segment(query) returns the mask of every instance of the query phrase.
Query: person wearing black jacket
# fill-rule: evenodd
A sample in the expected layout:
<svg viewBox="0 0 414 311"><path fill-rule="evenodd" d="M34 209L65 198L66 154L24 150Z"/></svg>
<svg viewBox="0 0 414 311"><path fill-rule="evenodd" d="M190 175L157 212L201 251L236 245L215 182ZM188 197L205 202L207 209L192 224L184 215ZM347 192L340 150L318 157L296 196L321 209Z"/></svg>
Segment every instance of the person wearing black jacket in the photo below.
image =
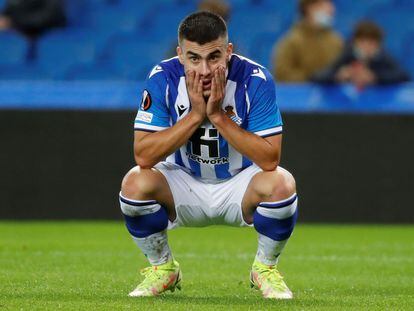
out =
<svg viewBox="0 0 414 311"><path fill-rule="evenodd" d="M66 20L62 0L7 0L3 11L0 16L0 29L15 29L29 37L37 37L47 30L51 28L65 26Z"/></svg>
<svg viewBox="0 0 414 311"><path fill-rule="evenodd" d="M312 80L313 82L329 84L340 83L351 83L361 89L370 85L381 85L405 82L411 79L408 75L394 60L384 49L382 45L383 39L383 33L380 27L374 23L369 21L362 21L356 25L351 42L347 46L341 55L332 65L313 76Z"/></svg>

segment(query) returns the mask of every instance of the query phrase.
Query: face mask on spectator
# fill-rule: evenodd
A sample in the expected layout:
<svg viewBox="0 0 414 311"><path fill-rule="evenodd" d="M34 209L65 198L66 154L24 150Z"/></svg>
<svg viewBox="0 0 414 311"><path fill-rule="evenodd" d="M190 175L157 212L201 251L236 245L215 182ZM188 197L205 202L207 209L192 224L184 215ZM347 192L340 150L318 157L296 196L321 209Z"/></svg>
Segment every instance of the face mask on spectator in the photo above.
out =
<svg viewBox="0 0 414 311"><path fill-rule="evenodd" d="M365 50L358 47L354 45L353 49L353 53L356 58L361 61L367 61L371 59L375 58L379 51L378 50L371 53L366 52Z"/></svg>
<svg viewBox="0 0 414 311"><path fill-rule="evenodd" d="M328 28L332 26L333 24L334 19L333 16L327 13L323 10L319 10L313 13L313 19L317 25L322 26L320 27Z"/></svg>

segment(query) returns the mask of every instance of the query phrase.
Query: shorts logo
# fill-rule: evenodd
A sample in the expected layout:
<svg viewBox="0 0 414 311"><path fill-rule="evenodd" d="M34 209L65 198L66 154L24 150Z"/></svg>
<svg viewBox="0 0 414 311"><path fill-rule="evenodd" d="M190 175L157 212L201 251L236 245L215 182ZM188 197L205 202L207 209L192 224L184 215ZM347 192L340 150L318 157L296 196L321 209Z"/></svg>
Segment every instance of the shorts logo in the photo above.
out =
<svg viewBox="0 0 414 311"><path fill-rule="evenodd" d="M149 109L151 107L152 101L150 93L146 90L145 89L142 95L141 110L145 111Z"/></svg>

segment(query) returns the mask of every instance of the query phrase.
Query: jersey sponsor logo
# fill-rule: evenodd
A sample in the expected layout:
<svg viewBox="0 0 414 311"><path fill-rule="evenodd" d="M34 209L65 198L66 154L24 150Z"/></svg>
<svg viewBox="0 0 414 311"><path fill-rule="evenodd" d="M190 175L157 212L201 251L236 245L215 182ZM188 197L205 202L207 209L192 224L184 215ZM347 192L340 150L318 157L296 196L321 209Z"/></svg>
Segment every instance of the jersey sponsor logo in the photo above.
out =
<svg viewBox="0 0 414 311"><path fill-rule="evenodd" d="M216 158L210 159L206 159L196 155L186 152L186 154L188 158L201 164L209 164L213 165L220 164L227 164L229 163L229 159L226 157Z"/></svg>
<svg viewBox="0 0 414 311"><path fill-rule="evenodd" d="M180 118L183 114L184 114L188 107L187 107L183 105L177 105L178 113Z"/></svg>
<svg viewBox="0 0 414 311"><path fill-rule="evenodd" d="M234 113L234 108L231 106L226 106L225 109L225 114L234 122L238 125L241 125L242 121L242 119L236 115L235 111Z"/></svg>
<svg viewBox="0 0 414 311"><path fill-rule="evenodd" d="M144 90L142 95L141 110L145 111L147 110L151 107L152 101L150 93L146 90Z"/></svg>
<svg viewBox="0 0 414 311"><path fill-rule="evenodd" d="M192 153L186 152L186 156L190 159L197 162L201 164L210 164L214 165L219 164L225 164L229 163L229 159L226 157L220 157L219 152L219 134L216 128L211 128L207 129L205 128L198 128L194 133L189 140L191 143L191 147ZM208 158L202 154L202 149L206 150L207 148Z"/></svg>
<svg viewBox="0 0 414 311"><path fill-rule="evenodd" d="M145 123L150 123L152 122L153 114L148 112L142 111L138 111L138 113L136 119L138 121L147 122Z"/></svg>

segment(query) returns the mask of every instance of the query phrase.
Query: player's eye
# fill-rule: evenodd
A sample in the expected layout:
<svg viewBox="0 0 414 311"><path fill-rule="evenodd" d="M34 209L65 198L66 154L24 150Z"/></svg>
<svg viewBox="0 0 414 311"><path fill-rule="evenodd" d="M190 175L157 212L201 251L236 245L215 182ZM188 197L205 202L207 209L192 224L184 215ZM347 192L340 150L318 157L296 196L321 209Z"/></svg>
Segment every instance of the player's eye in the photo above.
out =
<svg viewBox="0 0 414 311"><path fill-rule="evenodd" d="M214 61L218 59L219 57L219 55L215 54L216 55L212 55L210 58L210 60Z"/></svg>
<svg viewBox="0 0 414 311"><path fill-rule="evenodd" d="M199 60L199 58L195 56L192 56L189 58L191 62L198 62Z"/></svg>

